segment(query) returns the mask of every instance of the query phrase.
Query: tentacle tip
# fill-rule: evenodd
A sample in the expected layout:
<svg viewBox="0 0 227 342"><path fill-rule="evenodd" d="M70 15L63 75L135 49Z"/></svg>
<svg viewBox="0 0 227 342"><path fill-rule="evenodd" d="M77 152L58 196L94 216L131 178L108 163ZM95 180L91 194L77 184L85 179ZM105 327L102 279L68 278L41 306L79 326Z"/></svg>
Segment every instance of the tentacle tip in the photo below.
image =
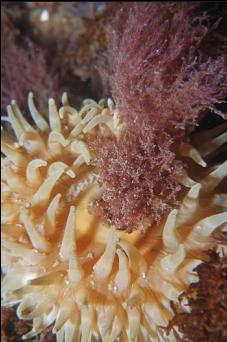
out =
<svg viewBox="0 0 227 342"><path fill-rule="evenodd" d="M48 101L49 106L50 105L54 105L55 104L55 100L53 98L49 98Z"/></svg>

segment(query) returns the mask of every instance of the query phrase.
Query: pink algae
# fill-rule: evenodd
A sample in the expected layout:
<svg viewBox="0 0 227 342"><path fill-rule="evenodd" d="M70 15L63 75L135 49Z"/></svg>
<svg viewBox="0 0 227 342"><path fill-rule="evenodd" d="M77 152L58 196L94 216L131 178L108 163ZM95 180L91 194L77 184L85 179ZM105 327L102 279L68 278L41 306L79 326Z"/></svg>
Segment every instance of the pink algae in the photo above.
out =
<svg viewBox="0 0 227 342"><path fill-rule="evenodd" d="M107 28L107 35L109 43L105 56L106 60L101 70L102 81L112 95L125 127L119 139L101 137L89 143L96 155L95 164L107 189L102 198L93 204L92 211L120 229L130 231L134 229L145 229L149 226L160 221L164 214L177 205L181 188L178 179L183 165L177 161L177 151L182 140L186 140L201 118L206 107L213 108L214 104L224 97L226 86L226 70L224 58L224 38L219 28L221 18L212 17L200 10L200 4L174 3L158 3L136 2L122 4Z"/></svg>
<svg viewBox="0 0 227 342"><path fill-rule="evenodd" d="M177 204L176 194L181 188L177 180L182 168L181 164L175 164L175 153L170 149L174 149L173 140L169 134L164 131L158 133L156 128L149 123L142 122L141 125L130 127L124 130L119 140L108 137L105 138L101 137L90 142L90 147L95 151L96 157L95 164L98 169L99 173L107 186L107 190L104 194L101 200L96 201L93 205L92 210L94 214L101 215L109 224L114 225L120 229L130 231L136 228L145 229L153 222L159 222L165 212L173 206Z"/></svg>
<svg viewBox="0 0 227 342"><path fill-rule="evenodd" d="M25 105L27 95L31 90L35 95L39 95L37 100L40 111L46 111L46 101L48 97L54 97L58 94L57 90L59 86L58 78L54 74L50 75L50 71L47 65L44 52L37 44L33 42L29 36L29 25L23 4L15 4L11 7L9 3L5 2L1 4L2 15L1 32L1 47L2 51L1 60L1 110L3 115L6 111L6 107L12 99L16 100L21 109L26 109Z"/></svg>
<svg viewBox="0 0 227 342"><path fill-rule="evenodd" d="M152 3L143 2L139 3L125 3L120 9L106 30L109 38L109 47L106 54L108 68L103 73L103 78L109 85L111 93L119 109L127 121L133 121L135 117L139 115L140 119L147 117L161 124L184 132L187 128L193 128L201 116L201 110L212 105L223 97L226 92L226 78L227 72L224 57L224 49L226 49L226 41L217 29L218 24L220 24L220 18L211 18L205 12L201 12L198 4L178 3Z"/></svg>

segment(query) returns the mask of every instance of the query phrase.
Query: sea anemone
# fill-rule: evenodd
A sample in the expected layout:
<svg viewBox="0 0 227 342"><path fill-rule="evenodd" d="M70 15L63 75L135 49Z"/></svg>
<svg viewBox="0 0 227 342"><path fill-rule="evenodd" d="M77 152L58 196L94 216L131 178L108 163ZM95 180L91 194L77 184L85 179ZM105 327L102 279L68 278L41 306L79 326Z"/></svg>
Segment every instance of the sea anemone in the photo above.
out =
<svg viewBox="0 0 227 342"><path fill-rule="evenodd" d="M33 329L24 335L24 339L32 338L50 326L58 341L125 341L176 340L179 333L173 328L168 338L164 328L174 316L171 301L177 302L179 295L198 279L197 273L192 270L203 261L203 251L213 247L220 253L224 253L221 244L214 238L213 233L225 229L227 222L227 195L222 193L221 184L227 173L227 161L209 168L201 157L211 154L226 142L225 124L205 133L207 137L195 137L196 148L188 144L181 144L179 154L190 159L191 167L187 170L183 169L178 179L188 190L179 208L173 210L155 227L146 231L136 230L130 234L106 225L97 217L88 212L91 203L102 196L106 186L102 182L93 163L95 156L89 148L88 143L97 134L107 137L115 136L117 139L122 129L119 113L110 99L97 102L89 99L84 101L82 108L78 111L70 105L66 93L62 98L62 106L58 111L54 99L49 99L49 117L41 115L35 106L32 92L27 98L30 113L35 125L30 124L23 116L14 100L7 108L9 121L15 133L16 139L3 130L2 135L2 152L5 156L2 161L2 267L4 276L2 284L2 305L8 307L16 305L18 319L33 320ZM182 302L182 308L186 310L186 305Z"/></svg>

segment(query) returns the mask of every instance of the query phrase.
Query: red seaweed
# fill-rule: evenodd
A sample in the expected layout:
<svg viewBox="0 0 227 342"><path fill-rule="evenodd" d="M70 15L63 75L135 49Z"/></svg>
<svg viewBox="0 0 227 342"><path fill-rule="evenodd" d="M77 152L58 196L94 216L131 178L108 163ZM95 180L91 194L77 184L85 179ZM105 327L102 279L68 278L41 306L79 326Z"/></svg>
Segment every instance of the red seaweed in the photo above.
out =
<svg viewBox="0 0 227 342"><path fill-rule="evenodd" d="M96 164L107 189L101 200L95 202L92 209L97 215L101 215L105 220L121 229L131 230L137 227L143 229L153 222L159 222L163 215L177 204L178 195L181 187L177 180L181 167L176 161L177 157L177 150L182 140L186 139L202 117L205 108L213 108L214 104L224 97L226 89L226 71L224 57L224 37L216 31L221 21L216 18L212 18L206 13L200 10L200 4L176 3L158 3L137 2L121 4L117 13L107 27L107 35L109 43L105 56L106 60L106 67L102 66L101 74L104 85L108 87L125 124L124 130L118 141L107 141L101 138L92 144L97 157Z"/></svg>
<svg viewBox="0 0 227 342"><path fill-rule="evenodd" d="M31 91L39 95L43 102L39 103L40 109L44 111L43 105L49 97L55 96L57 92L57 80L50 76L41 51L37 50L31 41L26 48L14 44L8 40L4 40L2 48L3 53L2 56L1 72L2 76L2 105L4 109L9 104L11 99L15 99L19 105L24 107L26 101L26 97L29 91Z"/></svg>
<svg viewBox="0 0 227 342"><path fill-rule="evenodd" d="M198 119L202 109L218 101L226 93L226 69L224 64L223 41L216 32L215 28L220 20L212 24L207 14L198 12L198 5L183 3L128 3L123 5L116 16L108 27L109 47L107 51L108 72L104 76L110 84L111 93L118 107L128 121L132 121L138 114L141 118L147 116L155 121L159 117L159 124L166 125L171 123L171 127L181 130L194 126Z"/></svg>
<svg viewBox="0 0 227 342"><path fill-rule="evenodd" d="M94 163L98 169L108 188L102 199L95 202L92 209L94 214L100 215L109 223L114 225L120 229L130 231L136 228L145 229L152 221L159 222L165 212L177 204L176 194L181 188L177 180L182 168L181 164L176 164L174 151L173 140L167 132L162 131L157 132L157 129L149 123L142 122L136 126L131 126L124 130L119 140L108 138L99 138L90 143L90 147L94 150L97 157Z"/></svg>

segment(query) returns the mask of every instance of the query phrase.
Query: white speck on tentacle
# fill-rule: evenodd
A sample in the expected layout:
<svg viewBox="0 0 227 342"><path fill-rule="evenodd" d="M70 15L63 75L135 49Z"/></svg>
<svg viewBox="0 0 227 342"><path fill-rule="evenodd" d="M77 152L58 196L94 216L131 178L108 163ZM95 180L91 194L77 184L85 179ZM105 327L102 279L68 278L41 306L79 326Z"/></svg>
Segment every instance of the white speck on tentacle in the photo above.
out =
<svg viewBox="0 0 227 342"><path fill-rule="evenodd" d="M94 288L95 286L95 282L92 278L90 281L91 282L89 282L91 287Z"/></svg>
<svg viewBox="0 0 227 342"><path fill-rule="evenodd" d="M59 260L56 260L52 266L55 267L59 265Z"/></svg>
<svg viewBox="0 0 227 342"><path fill-rule="evenodd" d="M90 251L87 255L87 259L91 259L90 260L94 258L94 254L91 252Z"/></svg>
<svg viewBox="0 0 227 342"><path fill-rule="evenodd" d="M112 289L112 290L115 294L116 292L117 294L118 288L115 284Z"/></svg>
<svg viewBox="0 0 227 342"><path fill-rule="evenodd" d="M143 272L142 271L141 276L144 280L146 277L146 276L145 272Z"/></svg>
<svg viewBox="0 0 227 342"><path fill-rule="evenodd" d="M25 202L24 208L27 209L31 208L31 203L27 202L26 204Z"/></svg>
<svg viewBox="0 0 227 342"><path fill-rule="evenodd" d="M16 203L20 203L23 201L20 199L20 195L18 193L14 192L13 193L12 195L14 200Z"/></svg>

